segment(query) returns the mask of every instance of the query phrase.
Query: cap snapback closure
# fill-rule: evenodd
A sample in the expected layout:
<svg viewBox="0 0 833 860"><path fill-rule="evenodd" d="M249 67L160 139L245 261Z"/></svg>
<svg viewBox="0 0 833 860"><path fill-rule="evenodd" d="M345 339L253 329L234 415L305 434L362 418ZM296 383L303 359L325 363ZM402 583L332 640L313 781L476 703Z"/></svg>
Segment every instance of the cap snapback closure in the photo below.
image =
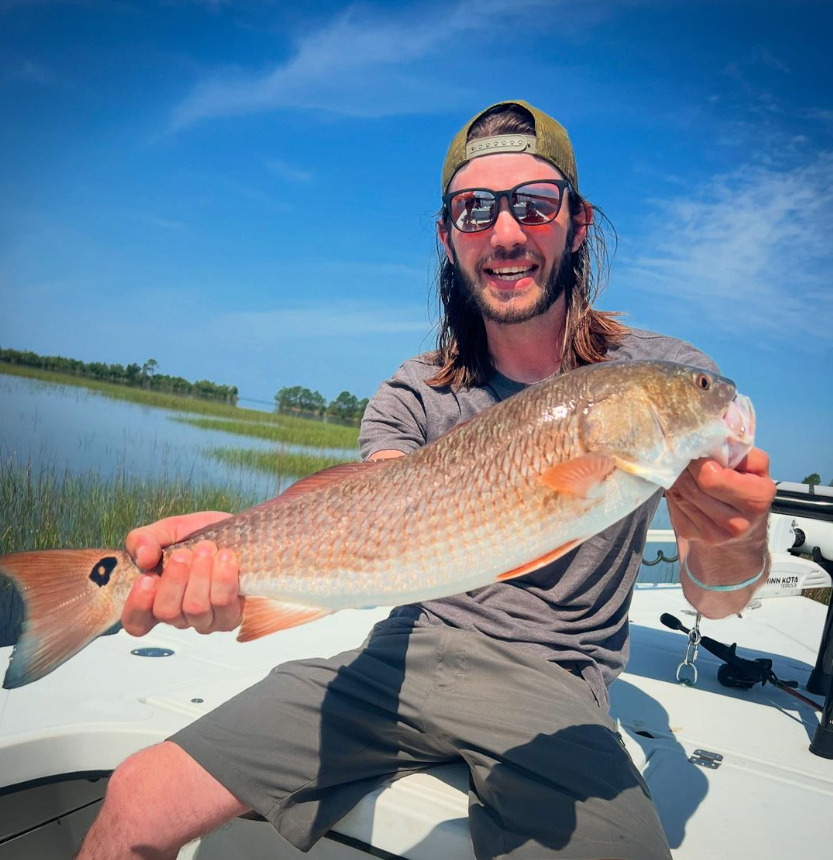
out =
<svg viewBox="0 0 833 860"><path fill-rule="evenodd" d="M526 152L534 155L536 151L536 138L529 135L516 134L512 135L503 135L477 139L466 144L466 160L482 155L493 154L497 152Z"/></svg>

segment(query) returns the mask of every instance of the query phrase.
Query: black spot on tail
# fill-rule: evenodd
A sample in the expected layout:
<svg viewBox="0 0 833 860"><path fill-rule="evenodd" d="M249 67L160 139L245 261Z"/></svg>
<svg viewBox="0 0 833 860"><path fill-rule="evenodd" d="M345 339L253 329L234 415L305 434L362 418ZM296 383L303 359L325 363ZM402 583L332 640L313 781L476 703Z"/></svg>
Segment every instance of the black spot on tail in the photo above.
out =
<svg viewBox="0 0 833 860"><path fill-rule="evenodd" d="M99 587L103 587L109 584L111 575L119 560L111 556L105 557L96 562L89 575L89 579Z"/></svg>

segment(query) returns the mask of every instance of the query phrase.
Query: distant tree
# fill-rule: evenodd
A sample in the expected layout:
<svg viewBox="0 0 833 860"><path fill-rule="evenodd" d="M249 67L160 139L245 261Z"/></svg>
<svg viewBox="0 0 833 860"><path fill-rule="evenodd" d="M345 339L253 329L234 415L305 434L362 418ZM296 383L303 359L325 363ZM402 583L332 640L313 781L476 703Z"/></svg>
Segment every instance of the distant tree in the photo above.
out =
<svg viewBox="0 0 833 860"><path fill-rule="evenodd" d="M154 358L150 358L142 365L141 372L143 380L151 380L158 370L158 363Z"/></svg>
<svg viewBox="0 0 833 860"><path fill-rule="evenodd" d="M136 385L139 381L142 369L137 363L130 363L125 367L126 381L128 385Z"/></svg>
<svg viewBox="0 0 833 860"><path fill-rule="evenodd" d="M300 407L302 411L310 413L323 414L327 404L326 400L320 392L314 391L305 388L302 389Z"/></svg>
<svg viewBox="0 0 833 860"><path fill-rule="evenodd" d="M347 391L343 391L327 406L327 412L332 416L341 420L350 420L356 417L358 410L359 402L355 395Z"/></svg>
<svg viewBox="0 0 833 860"><path fill-rule="evenodd" d="M42 356L30 351L21 351L0 347L0 361L45 369L50 371L94 378L120 384L148 386L154 390L170 392L185 396L193 394L223 400L236 406L239 391L236 386L221 385L207 380L200 380L193 384L181 377L175 377L158 373L158 362L151 357L141 367L135 363L124 366L118 363L110 364L102 362L86 362L61 356Z"/></svg>
<svg viewBox="0 0 833 860"><path fill-rule="evenodd" d="M821 479L819 473L813 473L803 478L802 483L808 484L813 486L821 484Z"/></svg>
<svg viewBox="0 0 833 860"><path fill-rule="evenodd" d="M300 394L302 390L300 386L295 386L291 387L282 387L274 396L277 411L290 411L299 409Z"/></svg>

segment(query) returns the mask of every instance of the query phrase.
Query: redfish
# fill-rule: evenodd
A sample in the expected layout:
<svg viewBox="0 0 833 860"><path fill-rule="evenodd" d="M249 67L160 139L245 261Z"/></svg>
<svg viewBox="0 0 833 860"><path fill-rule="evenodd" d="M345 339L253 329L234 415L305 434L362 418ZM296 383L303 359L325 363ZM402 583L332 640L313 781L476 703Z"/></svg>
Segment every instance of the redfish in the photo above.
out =
<svg viewBox="0 0 833 860"><path fill-rule="evenodd" d="M451 595L526 574L560 557L637 508L661 488L669 488L692 459L709 456L728 466L736 465L752 445L754 430L753 406L728 379L694 367L664 362L633 361L595 364L532 385L407 456L374 463L345 464L301 480L277 498L203 529L165 550L163 563L177 547L191 547L205 538L237 553L245 611L238 639L244 641L316 619L344 608L408 603ZM134 579L144 574L125 551L108 549L58 550L12 554L0 558L0 571L12 579L25 603L25 623L3 683L7 689L22 686L45 676L118 621Z"/></svg>

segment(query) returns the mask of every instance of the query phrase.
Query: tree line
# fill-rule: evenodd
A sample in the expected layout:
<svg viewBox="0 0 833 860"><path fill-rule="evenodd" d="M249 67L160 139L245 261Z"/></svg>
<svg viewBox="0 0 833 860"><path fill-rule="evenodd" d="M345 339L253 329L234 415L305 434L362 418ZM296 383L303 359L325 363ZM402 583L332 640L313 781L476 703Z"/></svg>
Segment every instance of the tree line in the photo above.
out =
<svg viewBox="0 0 833 860"><path fill-rule="evenodd" d="M237 386L222 385L206 380L189 381L183 378L160 373L158 362L152 357L142 364L132 363L125 365L100 362L86 362L61 356L42 356L27 350L4 349L0 346L0 361L12 364L21 365L118 384L149 389L161 392L221 400L233 404L237 404L238 390Z"/></svg>
<svg viewBox="0 0 833 860"><path fill-rule="evenodd" d="M326 417L349 423L357 423L361 420L369 398L358 399L354 394L344 390L333 400L329 402L318 392L299 386L281 388L274 396L276 412L303 414L322 418Z"/></svg>

